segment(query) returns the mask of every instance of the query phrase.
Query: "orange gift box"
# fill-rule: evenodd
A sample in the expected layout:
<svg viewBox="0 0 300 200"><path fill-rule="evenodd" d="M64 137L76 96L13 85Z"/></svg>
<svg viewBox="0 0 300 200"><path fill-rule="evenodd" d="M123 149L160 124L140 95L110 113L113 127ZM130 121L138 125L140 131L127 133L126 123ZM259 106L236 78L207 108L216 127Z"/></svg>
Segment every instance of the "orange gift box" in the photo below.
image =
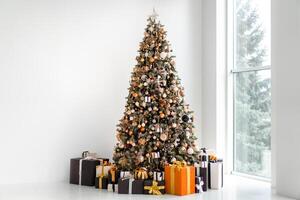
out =
<svg viewBox="0 0 300 200"><path fill-rule="evenodd" d="M193 166L188 166L182 162L177 162L174 164L165 166L165 185L166 193L170 194L181 195L186 195L195 193L195 167Z"/></svg>

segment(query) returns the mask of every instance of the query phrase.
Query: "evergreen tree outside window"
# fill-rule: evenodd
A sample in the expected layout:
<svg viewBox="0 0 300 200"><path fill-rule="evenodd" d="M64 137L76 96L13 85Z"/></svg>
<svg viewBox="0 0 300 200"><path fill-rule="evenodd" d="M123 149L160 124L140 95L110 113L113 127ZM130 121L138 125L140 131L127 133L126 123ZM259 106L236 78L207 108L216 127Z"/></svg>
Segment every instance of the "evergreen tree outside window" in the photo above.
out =
<svg viewBox="0 0 300 200"><path fill-rule="evenodd" d="M234 17L233 18L233 39L234 43L233 48L233 68L232 72L234 77L233 84L233 118L234 128L233 132L234 140L234 171L241 173L268 178L272 177L271 176L271 90L270 35L270 12L271 4L270 0L232 0Z"/></svg>

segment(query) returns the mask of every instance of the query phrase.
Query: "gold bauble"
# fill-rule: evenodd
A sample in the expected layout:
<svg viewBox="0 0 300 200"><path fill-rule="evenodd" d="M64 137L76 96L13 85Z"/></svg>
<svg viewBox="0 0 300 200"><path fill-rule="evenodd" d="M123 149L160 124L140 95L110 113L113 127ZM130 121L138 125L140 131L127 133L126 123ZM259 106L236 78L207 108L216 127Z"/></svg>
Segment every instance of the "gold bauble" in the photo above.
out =
<svg viewBox="0 0 300 200"><path fill-rule="evenodd" d="M149 60L152 64L155 60L154 58L150 57Z"/></svg>
<svg viewBox="0 0 300 200"><path fill-rule="evenodd" d="M133 93L132 96L136 98L137 96L138 98L138 93Z"/></svg>
<svg viewBox="0 0 300 200"><path fill-rule="evenodd" d="M141 127L140 130L141 132L145 132L145 128L143 127Z"/></svg>
<svg viewBox="0 0 300 200"><path fill-rule="evenodd" d="M147 141L143 138L140 138L138 141L138 142L140 145L144 145L146 142Z"/></svg>
<svg viewBox="0 0 300 200"><path fill-rule="evenodd" d="M161 133L160 135L160 139L163 141L166 141L168 137L169 136L165 133Z"/></svg>

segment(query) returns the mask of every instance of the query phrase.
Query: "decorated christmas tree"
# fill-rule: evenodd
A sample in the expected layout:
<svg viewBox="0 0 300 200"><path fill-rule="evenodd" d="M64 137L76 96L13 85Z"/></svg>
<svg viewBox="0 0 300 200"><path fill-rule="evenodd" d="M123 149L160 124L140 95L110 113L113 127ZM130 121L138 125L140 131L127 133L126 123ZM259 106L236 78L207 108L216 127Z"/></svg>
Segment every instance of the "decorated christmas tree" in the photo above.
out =
<svg viewBox="0 0 300 200"><path fill-rule="evenodd" d="M157 15L155 13L148 18L148 24L145 30L143 41L140 43L139 54L136 58L137 62L132 73L127 101L124 114L118 126L116 136L118 141L114 150L113 159L119 169L133 171L138 168L143 167L147 169L150 173L157 170L163 170L165 164L171 163L175 161L184 161L188 164L192 164L198 160L199 154L199 149L196 143L196 138L193 131L194 127L193 122L193 112L189 110L189 105L184 102L184 90L181 84L175 68L174 56L171 55L172 51L169 43L166 39L166 32L163 27L157 19Z"/></svg>

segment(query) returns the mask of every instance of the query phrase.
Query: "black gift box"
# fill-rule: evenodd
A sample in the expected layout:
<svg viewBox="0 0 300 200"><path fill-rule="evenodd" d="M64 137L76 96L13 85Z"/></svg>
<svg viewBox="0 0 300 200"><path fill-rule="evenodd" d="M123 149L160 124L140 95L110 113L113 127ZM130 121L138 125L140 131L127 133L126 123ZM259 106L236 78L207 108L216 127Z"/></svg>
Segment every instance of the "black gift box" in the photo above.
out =
<svg viewBox="0 0 300 200"><path fill-rule="evenodd" d="M108 185L108 177L96 177L95 180L95 187L101 189L107 189Z"/></svg>
<svg viewBox="0 0 300 200"><path fill-rule="evenodd" d="M120 177L120 171L116 170L115 173L115 180L113 180L113 177L110 170L108 174L109 182L109 183L113 184L118 183L118 181Z"/></svg>
<svg viewBox="0 0 300 200"><path fill-rule="evenodd" d="M201 155L200 168L200 176L203 182L203 186L202 187L203 191L207 191L208 187L208 157L207 155L203 155L202 157Z"/></svg>
<svg viewBox="0 0 300 200"><path fill-rule="evenodd" d="M120 178L118 182L118 193L121 194L143 194L144 190L144 180L135 180L132 178ZM130 185L131 181L132 183L131 187L130 186ZM130 187L131 189L131 191L130 192Z"/></svg>
<svg viewBox="0 0 300 200"><path fill-rule="evenodd" d="M96 166L100 164L101 161L99 160L92 160L80 158L74 158L70 160L70 178L69 180L71 184L77 184L89 186L95 186ZM80 160L82 160L81 163L81 168L80 165ZM81 174L80 171L80 167L81 169Z"/></svg>
<svg viewBox="0 0 300 200"><path fill-rule="evenodd" d="M144 183L144 187L147 186L152 186L153 184L153 180L145 180ZM165 186L165 181L155 181L159 184L156 186ZM144 188L144 194L150 194L149 191L151 191ZM158 190L162 193L160 194L165 194L165 188Z"/></svg>

